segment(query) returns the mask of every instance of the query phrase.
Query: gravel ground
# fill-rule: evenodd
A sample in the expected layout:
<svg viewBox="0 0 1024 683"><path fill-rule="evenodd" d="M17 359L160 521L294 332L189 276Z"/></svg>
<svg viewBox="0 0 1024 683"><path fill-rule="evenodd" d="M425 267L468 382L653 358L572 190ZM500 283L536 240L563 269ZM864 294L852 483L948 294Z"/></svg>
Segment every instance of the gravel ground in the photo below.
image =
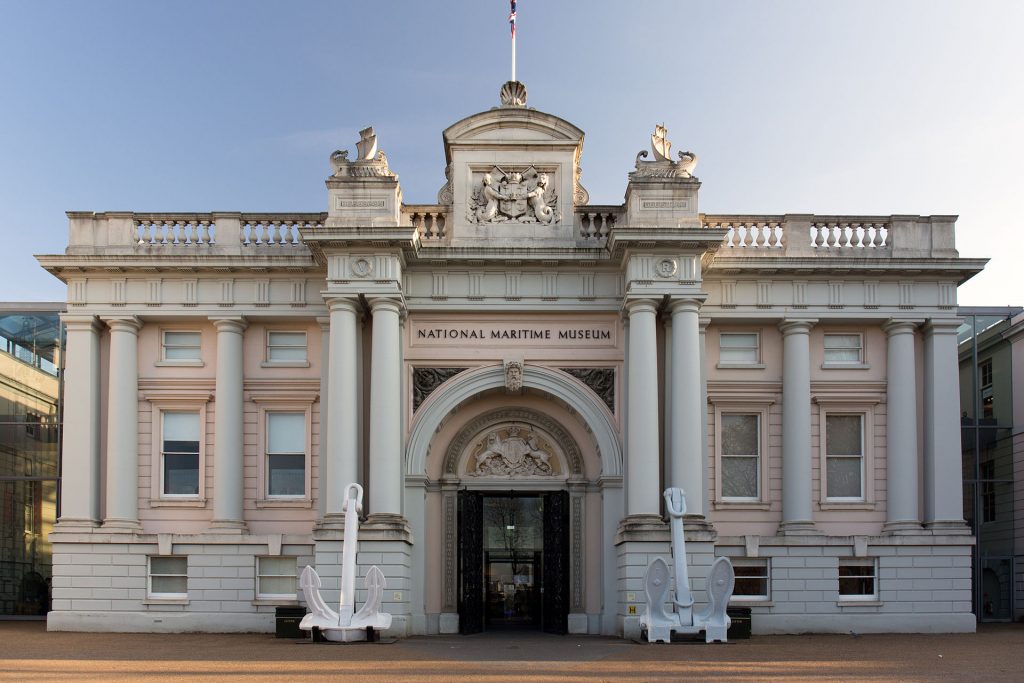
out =
<svg viewBox="0 0 1024 683"><path fill-rule="evenodd" d="M421 681L514 681L524 683L545 681L698 680L729 681L968 681L1024 680L1024 663L1015 660L1024 645L1024 624L981 625L975 635L826 635L762 636L716 645L693 642L651 645L595 636L555 636L515 633L497 633L460 637L451 636L417 637L391 643L334 644L278 639L266 634L146 634L48 633L43 622L0 622L0 680L33 681L294 681L298 680Z"/></svg>

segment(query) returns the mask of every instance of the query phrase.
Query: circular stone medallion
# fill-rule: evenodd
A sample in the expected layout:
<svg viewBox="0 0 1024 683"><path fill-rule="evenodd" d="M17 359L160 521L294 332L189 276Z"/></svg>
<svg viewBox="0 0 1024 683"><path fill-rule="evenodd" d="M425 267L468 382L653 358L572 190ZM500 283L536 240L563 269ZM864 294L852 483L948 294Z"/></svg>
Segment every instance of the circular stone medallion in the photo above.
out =
<svg viewBox="0 0 1024 683"><path fill-rule="evenodd" d="M365 277L371 274L373 270L373 265L367 258L359 258L352 262L352 270L353 274L359 277Z"/></svg>
<svg viewBox="0 0 1024 683"><path fill-rule="evenodd" d="M676 274L677 270L677 262L673 259L665 258L658 261L656 265L656 271L659 276L665 278L669 278Z"/></svg>

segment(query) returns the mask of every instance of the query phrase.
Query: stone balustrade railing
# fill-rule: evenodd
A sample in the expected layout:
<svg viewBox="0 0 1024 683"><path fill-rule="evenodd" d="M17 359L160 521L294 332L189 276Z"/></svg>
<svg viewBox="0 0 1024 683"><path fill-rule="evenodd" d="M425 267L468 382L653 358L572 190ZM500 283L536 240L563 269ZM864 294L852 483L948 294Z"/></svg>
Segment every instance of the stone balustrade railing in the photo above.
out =
<svg viewBox="0 0 1024 683"><path fill-rule="evenodd" d="M704 215L700 215L704 228L727 230L718 256L773 257L843 257L862 258L955 257L954 216L823 216L806 214L768 215ZM299 232L323 228L327 213L262 214L229 212L196 213L68 212L70 227L68 254L92 253L99 248L110 253L189 254L300 254L306 252ZM575 208L574 221L579 245L602 246L624 217L622 205L588 205ZM404 205L401 212L402 224L415 228L424 247L449 243L450 207L439 205Z"/></svg>
<svg viewBox="0 0 1024 683"><path fill-rule="evenodd" d="M578 239L596 245L604 242L616 223L622 216L624 212L622 205L586 205L575 208L575 222Z"/></svg>
<svg viewBox="0 0 1024 683"><path fill-rule="evenodd" d="M953 231L955 216L921 216L903 215L881 216L827 216L803 214L790 214L782 216L744 215L702 215L702 224L707 228L728 230L718 255L725 256L775 256L879 258L933 256L956 256Z"/></svg>
<svg viewBox="0 0 1024 683"><path fill-rule="evenodd" d="M447 236L446 228L449 216L448 211L450 207L443 205L403 205L401 210L402 224L416 228L418 233L421 244L428 245L432 243L436 244L444 240Z"/></svg>

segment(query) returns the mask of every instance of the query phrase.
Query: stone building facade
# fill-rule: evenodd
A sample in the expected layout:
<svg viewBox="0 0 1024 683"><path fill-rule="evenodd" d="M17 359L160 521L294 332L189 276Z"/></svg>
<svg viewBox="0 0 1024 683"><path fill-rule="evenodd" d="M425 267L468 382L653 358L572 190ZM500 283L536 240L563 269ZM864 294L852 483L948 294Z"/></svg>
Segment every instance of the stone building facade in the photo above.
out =
<svg viewBox="0 0 1024 683"><path fill-rule="evenodd" d="M62 509L55 529L52 630L271 630L275 606L296 604L296 571L311 563L337 598L345 484L359 481L366 490L358 566L379 565L388 579L384 602L397 635L468 632L514 625L560 632L637 635L646 564L670 551L660 492L671 485L687 491L686 531L696 598L715 555L732 557L738 577L734 603L752 607L755 632L846 631L971 631L971 536L963 518L958 419L956 287L985 264L957 256L953 216L706 215L699 212L695 154L672 156L664 128L652 135L653 156L638 154L620 205L590 205L580 166L584 132L561 118L527 107L521 83L504 86L501 106L467 117L445 129L446 180L434 205L408 205L371 128L362 132L356 155L331 154L327 212L303 214L71 212L68 249L39 262L68 285Z"/></svg>

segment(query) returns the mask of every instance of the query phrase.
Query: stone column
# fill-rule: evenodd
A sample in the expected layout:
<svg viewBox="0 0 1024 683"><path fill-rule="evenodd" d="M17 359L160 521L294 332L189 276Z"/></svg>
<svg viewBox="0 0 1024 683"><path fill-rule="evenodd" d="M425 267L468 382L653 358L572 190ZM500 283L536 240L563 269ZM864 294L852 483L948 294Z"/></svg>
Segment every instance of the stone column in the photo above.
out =
<svg viewBox="0 0 1024 683"><path fill-rule="evenodd" d="M247 323L243 316L210 318L217 330L217 355L215 397L214 482L213 519L210 528L217 531L241 531L245 529L243 506L244 498L244 460L243 339Z"/></svg>
<svg viewBox="0 0 1024 683"><path fill-rule="evenodd" d="M923 326L924 338L924 495L925 528L946 533L969 533L963 514L962 469L960 439L960 422L957 332L961 319L931 319Z"/></svg>
<svg viewBox="0 0 1024 683"><path fill-rule="evenodd" d="M139 529L138 512L138 367L137 352L138 332L142 322L135 316L124 316L104 320L110 328L108 401L107 411L106 510L103 525L105 529L129 531Z"/></svg>
<svg viewBox="0 0 1024 683"><path fill-rule="evenodd" d="M318 517L323 518L326 510L325 487L326 483L325 466L329 451L328 439L329 419L329 389L330 345L330 316L317 317L317 321L321 328L321 344L319 410L320 437L319 456L319 478L317 484Z"/></svg>
<svg viewBox="0 0 1024 683"><path fill-rule="evenodd" d="M654 300L636 300L625 304L629 315L630 339L628 354L627 399L629 404L626 453L627 463L626 474L627 516L644 515L659 516L661 493L659 486L659 441L656 306Z"/></svg>
<svg viewBox="0 0 1024 683"><path fill-rule="evenodd" d="M812 473L810 363L809 332L817 320L801 319L783 320L778 326L783 334L783 504L783 520L779 528L780 535L815 534L812 511Z"/></svg>
<svg viewBox="0 0 1024 683"><path fill-rule="evenodd" d="M918 426L915 336L916 323L912 321L891 319L881 327L888 334L887 372L887 521L883 528L885 532L894 534L909 533L921 530L918 496Z"/></svg>
<svg viewBox="0 0 1024 683"><path fill-rule="evenodd" d="M702 301L696 299L684 299L671 302L671 308L673 333L671 346L672 428L670 446L671 474L670 486L682 488L686 493L687 517L703 522L706 515L704 506L703 451L702 447L703 413L701 402L701 362L700 335L698 315Z"/></svg>
<svg viewBox="0 0 1024 683"><path fill-rule="evenodd" d="M370 396L370 433L369 462L370 505L374 516L401 517L402 458L401 449L401 354L399 329L400 301L380 297L370 302L373 317Z"/></svg>
<svg viewBox="0 0 1024 683"><path fill-rule="evenodd" d="M325 518L338 518L344 515L343 489L350 483L360 483L358 475L359 447L359 393L357 339L359 311L355 299L341 297L327 298L330 318L329 357L327 403L325 422L327 437L326 455L321 462L321 494L325 501Z"/></svg>
<svg viewBox="0 0 1024 683"><path fill-rule="evenodd" d="M63 441L62 480L67 483L61 488L61 513L58 527L77 526L96 527L100 518L100 366L99 333L102 326L94 315L63 315L62 319L66 330L62 437Z"/></svg>

